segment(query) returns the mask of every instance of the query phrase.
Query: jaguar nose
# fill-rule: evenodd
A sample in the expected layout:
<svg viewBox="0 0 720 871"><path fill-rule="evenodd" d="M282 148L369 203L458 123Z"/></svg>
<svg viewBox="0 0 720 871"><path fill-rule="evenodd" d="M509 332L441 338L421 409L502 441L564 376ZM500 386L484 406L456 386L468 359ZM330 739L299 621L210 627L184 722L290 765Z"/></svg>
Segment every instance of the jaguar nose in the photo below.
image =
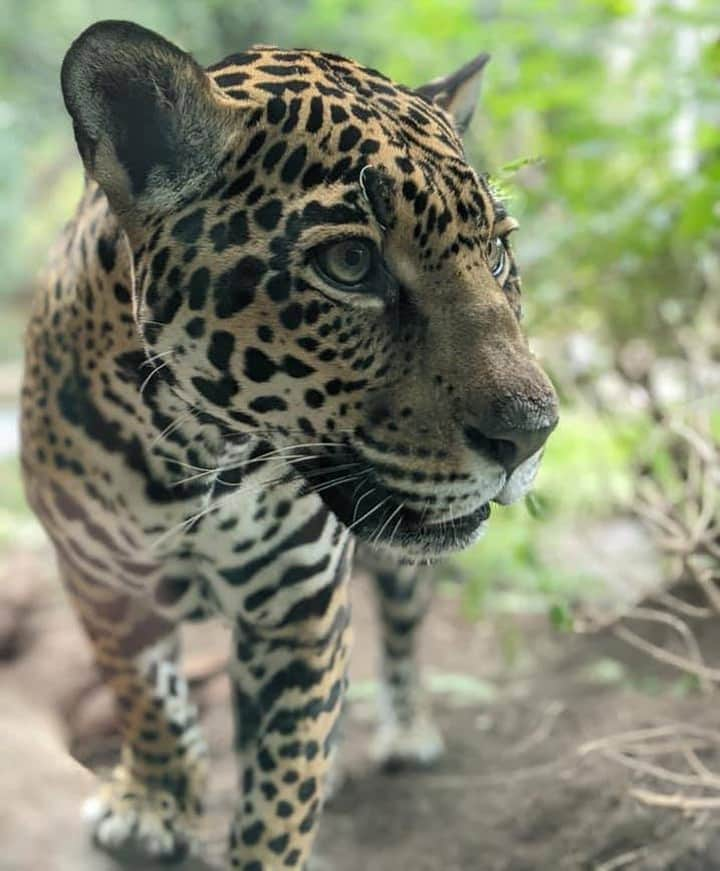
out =
<svg viewBox="0 0 720 871"><path fill-rule="evenodd" d="M533 429L507 428L497 428L491 425L486 425L481 428L471 426L465 427L465 437L471 448L502 465L508 476L521 464L536 453L542 447L557 424L556 414L550 422Z"/></svg>

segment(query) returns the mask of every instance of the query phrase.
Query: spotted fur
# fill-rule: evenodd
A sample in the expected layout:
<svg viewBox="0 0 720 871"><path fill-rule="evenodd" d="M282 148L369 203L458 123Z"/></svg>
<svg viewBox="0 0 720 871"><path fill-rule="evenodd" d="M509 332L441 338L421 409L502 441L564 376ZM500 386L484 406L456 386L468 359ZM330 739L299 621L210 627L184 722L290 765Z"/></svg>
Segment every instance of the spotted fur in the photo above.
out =
<svg viewBox="0 0 720 871"><path fill-rule="evenodd" d="M467 125L485 56L415 92L345 58L318 52L252 48L203 71L189 56L155 34L126 22L102 22L78 37L63 63L62 88L88 178L83 200L54 252L28 328L23 404L23 466L28 497L54 543L63 581L117 702L124 743L121 767L89 808L99 842L110 847L135 838L157 855L181 856L202 810L207 755L179 665L177 624L221 614L233 629L230 663L240 781L229 841L228 867L252 871L306 867L318 821L346 680L351 631L346 582L356 536L407 559L434 557L469 544L485 526L490 501L509 502L528 490L557 413L553 389L529 353L519 326L519 278L506 236L515 224L465 159L457 130ZM378 571L389 717L381 755L427 759L441 747L418 699L413 639L429 598L415 571ZM327 261L343 240L352 242L345 268L367 255L373 266L357 287L328 273Z"/></svg>

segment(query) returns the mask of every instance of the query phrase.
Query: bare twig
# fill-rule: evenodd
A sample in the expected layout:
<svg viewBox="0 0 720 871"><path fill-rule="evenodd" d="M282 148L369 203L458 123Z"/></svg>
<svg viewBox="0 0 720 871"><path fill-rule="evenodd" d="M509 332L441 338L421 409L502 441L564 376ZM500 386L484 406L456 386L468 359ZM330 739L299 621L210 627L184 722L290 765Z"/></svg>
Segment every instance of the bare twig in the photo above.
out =
<svg viewBox="0 0 720 871"><path fill-rule="evenodd" d="M607 861L595 866L594 871L617 871L617 869L624 868L638 860L647 856L649 851L649 847L643 847L625 852Z"/></svg>
<svg viewBox="0 0 720 871"><path fill-rule="evenodd" d="M621 733L594 740L580 747L578 753L583 756L597 753L631 771L635 776L647 779L651 785L636 786L629 788L629 795L644 804L678 810L696 815L720 808L720 773L713 772L697 753L706 749L720 754L720 732L688 724L666 724L661 726ZM668 762L659 762L660 758L667 758ZM673 762L677 762L679 767L671 767Z"/></svg>
<svg viewBox="0 0 720 871"><path fill-rule="evenodd" d="M630 789L630 795L642 803L650 806L670 808L688 812L695 812L703 810L720 810L720 796L688 796L682 793L670 794L663 794L640 788Z"/></svg>

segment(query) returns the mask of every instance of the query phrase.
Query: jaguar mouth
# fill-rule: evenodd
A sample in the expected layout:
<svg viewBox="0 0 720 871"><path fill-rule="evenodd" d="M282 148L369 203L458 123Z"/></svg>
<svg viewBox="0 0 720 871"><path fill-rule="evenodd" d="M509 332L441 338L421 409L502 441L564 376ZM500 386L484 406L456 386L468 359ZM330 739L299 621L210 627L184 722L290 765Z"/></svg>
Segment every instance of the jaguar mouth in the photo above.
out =
<svg viewBox="0 0 720 871"><path fill-rule="evenodd" d="M334 514L354 535L375 545L391 549L411 558L432 557L463 549L476 540L490 514L490 503L484 503L470 513L459 516L439 516L415 510L404 503L402 493L389 488L354 450L345 448L342 454L318 459L305 458L296 467L305 478L307 490L314 490ZM364 472L356 474L343 474L351 466L364 467ZM355 462L348 462L349 455L356 457Z"/></svg>

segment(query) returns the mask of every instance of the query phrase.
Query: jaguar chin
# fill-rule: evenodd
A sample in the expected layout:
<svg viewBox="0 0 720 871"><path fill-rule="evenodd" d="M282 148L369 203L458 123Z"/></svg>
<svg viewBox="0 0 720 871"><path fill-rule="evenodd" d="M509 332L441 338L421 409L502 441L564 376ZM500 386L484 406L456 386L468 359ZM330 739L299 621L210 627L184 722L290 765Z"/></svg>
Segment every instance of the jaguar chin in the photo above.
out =
<svg viewBox="0 0 720 871"><path fill-rule="evenodd" d="M452 513L440 514L431 510L418 511L405 503L402 492L387 488L373 472L368 472L361 483L319 484L326 475L313 476L312 487L316 488L323 501L343 524L359 538L371 544L394 552L400 557L426 559L465 548L479 537L490 514L489 502L485 502L467 513L453 515ZM329 482L332 472L326 473Z"/></svg>
<svg viewBox="0 0 720 871"><path fill-rule="evenodd" d="M507 475L498 470L491 470L489 485L443 495L407 489L384 481L382 472L364 459L360 451L345 445L322 457L305 457L296 464L306 482L306 492L314 491L341 522L359 539L383 551L388 552L405 561L434 559L466 548L481 538L486 529L491 512L490 502L506 506L517 501L529 492L538 470L542 455L541 449ZM426 475L410 472L406 477L424 479ZM385 466L385 471L399 475L397 468Z"/></svg>

